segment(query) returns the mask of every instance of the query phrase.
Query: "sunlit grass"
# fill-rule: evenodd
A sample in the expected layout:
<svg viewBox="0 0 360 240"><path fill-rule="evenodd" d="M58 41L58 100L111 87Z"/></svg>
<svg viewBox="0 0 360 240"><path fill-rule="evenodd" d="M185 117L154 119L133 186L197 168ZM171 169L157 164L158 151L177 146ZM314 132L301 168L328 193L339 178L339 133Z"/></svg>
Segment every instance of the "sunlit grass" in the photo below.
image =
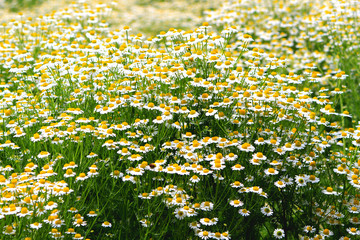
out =
<svg viewBox="0 0 360 240"><path fill-rule="evenodd" d="M18 12L23 10L24 9L37 7L37 6L41 5L44 0L5 0L5 6L2 7L6 7L10 9L10 11L14 12Z"/></svg>

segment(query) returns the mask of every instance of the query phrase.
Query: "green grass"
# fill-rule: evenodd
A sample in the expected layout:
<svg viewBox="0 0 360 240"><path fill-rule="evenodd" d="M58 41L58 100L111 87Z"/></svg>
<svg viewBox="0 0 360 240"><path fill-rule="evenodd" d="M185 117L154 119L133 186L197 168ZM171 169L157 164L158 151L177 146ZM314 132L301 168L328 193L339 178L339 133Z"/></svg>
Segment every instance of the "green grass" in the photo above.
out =
<svg viewBox="0 0 360 240"><path fill-rule="evenodd" d="M12 12L20 12L24 10L25 9L31 9L36 7L40 7L44 0L5 0L6 5L5 6Z"/></svg>

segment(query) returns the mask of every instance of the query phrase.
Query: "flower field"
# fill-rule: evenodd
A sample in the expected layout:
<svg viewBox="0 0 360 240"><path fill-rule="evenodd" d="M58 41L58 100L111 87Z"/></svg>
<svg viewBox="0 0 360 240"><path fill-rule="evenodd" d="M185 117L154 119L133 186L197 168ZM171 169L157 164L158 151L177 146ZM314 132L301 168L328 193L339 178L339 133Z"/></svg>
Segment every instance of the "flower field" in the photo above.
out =
<svg viewBox="0 0 360 240"><path fill-rule="evenodd" d="M66 7L38 17L28 17L24 13L3 23L0 30L0 239L221 239L360 239L360 185L359 181L360 155L359 27L360 1L342 1L298 0L284 1L256 0L226 0L218 9L206 11L201 25L183 30L174 27L151 36L131 30L131 26L110 25L113 4L74 2Z"/></svg>

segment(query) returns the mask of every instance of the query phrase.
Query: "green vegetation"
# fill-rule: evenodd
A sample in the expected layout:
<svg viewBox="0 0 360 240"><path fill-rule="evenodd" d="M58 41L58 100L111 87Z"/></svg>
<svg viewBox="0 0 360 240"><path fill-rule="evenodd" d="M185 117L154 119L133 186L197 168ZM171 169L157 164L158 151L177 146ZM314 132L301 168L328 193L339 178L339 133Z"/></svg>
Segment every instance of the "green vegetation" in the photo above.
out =
<svg viewBox="0 0 360 240"><path fill-rule="evenodd" d="M42 2L43 4L43 0L5 0L6 6L8 8L13 12L17 12L22 11L27 8L31 8L38 7Z"/></svg>

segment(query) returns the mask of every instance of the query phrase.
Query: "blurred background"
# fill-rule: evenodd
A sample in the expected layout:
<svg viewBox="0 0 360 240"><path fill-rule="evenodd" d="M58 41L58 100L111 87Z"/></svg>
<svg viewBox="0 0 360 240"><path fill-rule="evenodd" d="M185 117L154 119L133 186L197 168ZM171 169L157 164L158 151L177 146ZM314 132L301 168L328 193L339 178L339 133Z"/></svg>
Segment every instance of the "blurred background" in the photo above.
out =
<svg viewBox="0 0 360 240"><path fill-rule="evenodd" d="M53 11L64 8L68 5L74 2L84 2L91 5L94 4L104 3L111 6L113 9L112 13L108 20L111 28L116 29L127 25L133 29L133 33L140 32L148 36L156 35L161 31L166 31L171 27L185 30L193 28L202 22L202 18L205 10L211 10L217 8L221 0L107 0L101 1L88 0L84 1L72 0L0 0L0 22L2 23L18 17L22 14L27 17L35 17L41 15L49 14Z"/></svg>

